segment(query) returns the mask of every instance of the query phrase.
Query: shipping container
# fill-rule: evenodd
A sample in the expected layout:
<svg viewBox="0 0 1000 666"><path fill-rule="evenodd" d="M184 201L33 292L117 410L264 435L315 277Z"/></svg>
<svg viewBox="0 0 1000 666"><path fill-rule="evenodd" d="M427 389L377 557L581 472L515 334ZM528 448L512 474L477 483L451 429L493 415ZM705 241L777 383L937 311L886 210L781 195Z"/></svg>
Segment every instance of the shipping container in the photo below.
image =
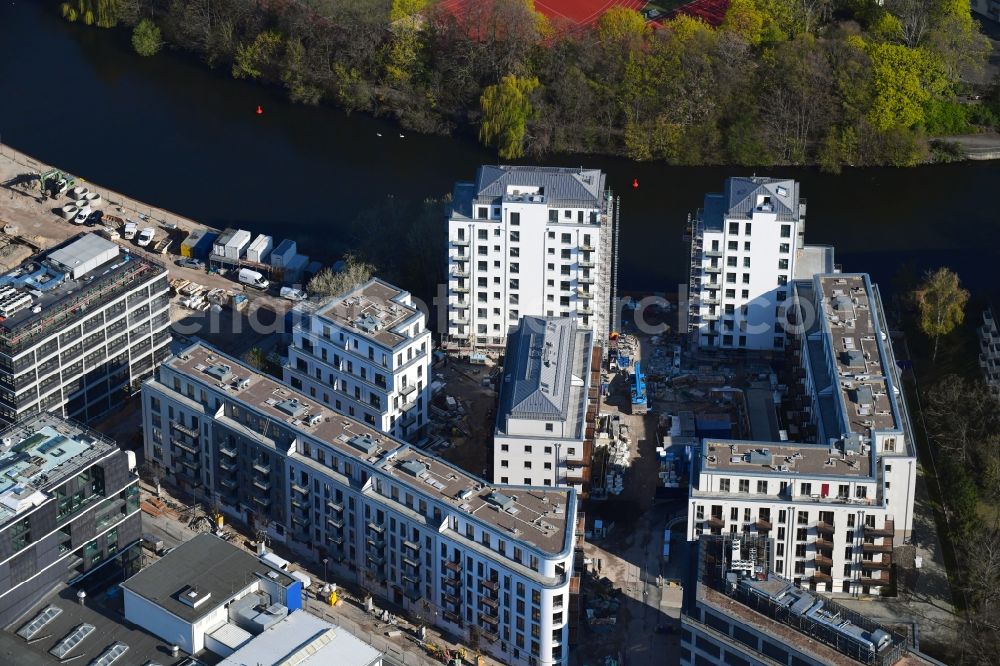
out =
<svg viewBox="0 0 1000 666"><path fill-rule="evenodd" d="M234 260L239 260L244 254L248 245L250 244L252 237L251 232L244 230L239 230L234 233L229 241L225 245L225 250L224 254L227 259Z"/></svg>
<svg viewBox="0 0 1000 666"><path fill-rule="evenodd" d="M266 263L269 257L273 245L271 236L261 234L254 239L247 248L246 253L246 260L257 263Z"/></svg>
<svg viewBox="0 0 1000 666"><path fill-rule="evenodd" d="M188 258L204 260L212 253L213 242L219 237L216 232L203 228L199 228L192 231L183 242L181 246L181 256Z"/></svg>
<svg viewBox="0 0 1000 666"><path fill-rule="evenodd" d="M309 259L307 255L301 255L297 254L284 266L282 277L284 283L290 285L301 284L303 279L305 270L309 263Z"/></svg>
<svg viewBox="0 0 1000 666"><path fill-rule="evenodd" d="M284 268L297 254L297 247L295 242L289 239L285 239L270 253L270 264L276 268Z"/></svg>

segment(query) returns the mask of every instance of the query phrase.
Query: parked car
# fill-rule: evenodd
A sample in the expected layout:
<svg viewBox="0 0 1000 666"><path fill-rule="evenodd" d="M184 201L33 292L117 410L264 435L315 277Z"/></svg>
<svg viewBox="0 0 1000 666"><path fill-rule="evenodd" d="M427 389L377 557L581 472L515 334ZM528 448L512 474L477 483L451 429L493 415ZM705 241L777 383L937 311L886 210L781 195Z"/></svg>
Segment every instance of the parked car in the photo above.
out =
<svg viewBox="0 0 1000 666"><path fill-rule="evenodd" d="M192 258L182 258L175 261L176 265L181 267L199 270L203 270L205 268L205 264L200 260Z"/></svg>
<svg viewBox="0 0 1000 666"><path fill-rule="evenodd" d="M141 230L135 242L140 246L143 247L149 246L155 236L155 229L151 227L148 227Z"/></svg>
<svg viewBox="0 0 1000 666"><path fill-rule="evenodd" d="M73 220L74 224L79 224L81 225L86 223L89 217L89 213L83 211L79 211Z"/></svg>

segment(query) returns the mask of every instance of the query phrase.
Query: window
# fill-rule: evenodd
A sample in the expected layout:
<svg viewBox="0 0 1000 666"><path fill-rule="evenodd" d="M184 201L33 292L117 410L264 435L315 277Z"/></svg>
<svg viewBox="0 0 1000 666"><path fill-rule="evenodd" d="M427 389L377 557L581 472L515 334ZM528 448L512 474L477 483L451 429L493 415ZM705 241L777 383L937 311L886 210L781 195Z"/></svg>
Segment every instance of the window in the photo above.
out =
<svg viewBox="0 0 1000 666"><path fill-rule="evenodd" d="M800 484L800 495L807 496L811 496L811 483L804 482Z"/></svg>
<svg viewBox="0 0 1000 666"><path fill-rule="evenodd" d="M781 227L781 238L790 238L791 232L791 225L783 224Z"/></svg>
<svg viewBox="0 0 1000 666"><path fill-rule="evenodd" d="M739 235L739 222L729 222L729 233L735 235Z"/></svg>
<svg viewBox="0 0 1000 666"><path fill-rule="evenodd" d="M749 493L749 487L750 483L749 479L739 479L739 493Z"/></svg>
<svg viewBox="0 0 1000 666"><path fill-rule="evenodd" d="M720 492L729 492L730 488L730 479L720 479Z"/></svg>
<svg viewBox="0 0 1000 666"><path fill-rule="evenodd" d="M804 525L808 524L808 512L803 511L799 511L797 514L797 524Z"/></svg>
<svg viewBox="0 0 1000 666"><path fill-rule="evenodd" d="M520 212L510 212L510 225L516 226L520 224Z"/></svg>
<svg viewBox="0 0 1000 666"><path fill-rule="evenodd" d="M788 243L781 243L779 246L779 252L782 253L789 253L790 249L790 247Z"/></svg>
<svg viewBox="0 0 1000 666"><path fill-rule="evenodd" d="M757 494L767 494L767 480L758 480L757 485Z"/></svg>
<svg viewBox="0 0 1000 666"><path fill-rule="evenodd" d="M546 432L553 432L554 425L551 423L547 423L546 422L545 427Z"/></svg>

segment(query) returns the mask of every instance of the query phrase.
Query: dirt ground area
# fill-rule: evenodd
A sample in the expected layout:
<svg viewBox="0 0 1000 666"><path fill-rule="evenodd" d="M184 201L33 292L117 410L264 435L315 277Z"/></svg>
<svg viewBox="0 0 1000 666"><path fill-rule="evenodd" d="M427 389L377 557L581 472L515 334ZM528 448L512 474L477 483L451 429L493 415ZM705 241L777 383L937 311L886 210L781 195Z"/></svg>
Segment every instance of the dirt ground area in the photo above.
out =
<svg viewBox="0 0 1000 666"><path fill-rule="evenodd" d="M434 449L441 456L465 470L491 480L493 473L493 433L495 425L497 394L492 384L484 386L484 380L488 381L497 368L494 364L478 365L449 356L445 363L434 368L435 380L444 381L445 386L432 403L432 421L435 425L437 435L445 441ZM449 406L449 398L455 401L455 406Z"/></svg>

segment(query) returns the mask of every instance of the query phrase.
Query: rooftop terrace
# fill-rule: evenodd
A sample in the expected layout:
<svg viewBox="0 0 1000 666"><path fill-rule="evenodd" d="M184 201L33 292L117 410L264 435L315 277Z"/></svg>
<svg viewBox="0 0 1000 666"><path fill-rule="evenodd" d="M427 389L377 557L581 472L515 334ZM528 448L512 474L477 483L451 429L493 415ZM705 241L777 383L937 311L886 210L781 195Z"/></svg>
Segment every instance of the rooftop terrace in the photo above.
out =
<svg viewBox="0 0 1000 666"><path fill-rule="evenodd" d="M196 343L177 356L169 358L164 364L194 379L221 390L232 398L253 407L257 411L311 438L325 443L339 455L354 459L387 474L408 485L426 497L467 513L500 530L506 530L520 539L548 553L560 553L567 542L567 506L574 498L571 490L547 487L490 486L487 481L353 419L335 412L291 388L202 343ZM504 511L496 511L496 496L502 493L511 503L503 502ZM303 459L300 449L292 457ZM319 465L309 457L310 464Z"/></svg>
<svg viewBox="0 0 1000 666"><path fill-rule="evenodd" d="M166 270L160 265L141 257L124 252L118 245L93 234L82 234L51 250L37 255L27 262L0 277L0 351L15 353L40 336L56 329L66 321L91 311L134 287L140 282Z"/></svg>
<svg viewBox="0 0 1000 666"><path fill-rule="evenodd" d="M423 314L410 303L410 294L376 278L339 297L318 305L306 305L304 310L312 309L315 317L327 320L362 337L370 339L386 347L393 348L411 339L412 331L406 330L422 320Z"/></svg>
<svg viewBox="0 0 1000 666"><path fill-rule="evenodd" d="M115 443L84 427L48 413L44 413L17 424L0 433L0 527L21 513L49 499L46 493L94 462L117 450Z"/></svg>

